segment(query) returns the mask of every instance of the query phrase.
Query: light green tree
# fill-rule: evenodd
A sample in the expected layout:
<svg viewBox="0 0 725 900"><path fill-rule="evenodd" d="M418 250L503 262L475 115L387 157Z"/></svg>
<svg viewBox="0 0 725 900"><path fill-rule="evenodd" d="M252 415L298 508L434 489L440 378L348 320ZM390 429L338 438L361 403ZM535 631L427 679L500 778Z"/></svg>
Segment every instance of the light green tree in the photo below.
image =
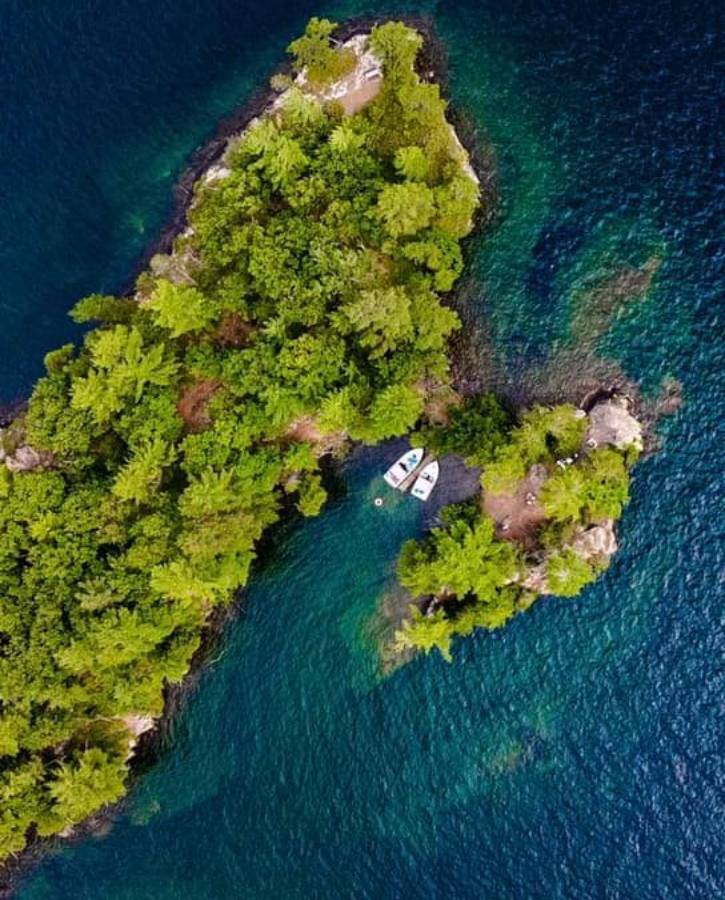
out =
<svg viewBox="0 0 725 900"><path fill-rule="evenodd" d="M413 338L413 327L410 298L404 286L390 287L363 291L343 307L344 314L359 334L359 344L370 351L370 358L374 359L384 355L405 341Z"/></svg>
<svg viewBox="0 0 725 900"><path fill-rule="evenodd" d="M435 213L434 195L430 188L421 183L407 182L402 184L390 184L385 186L380 193L377 206L378 215L384 223L387 230L393 237L412 235L429 226Z"/></svg>
<svg viewBox="0 0 725 900"><path fill-rule="evenodd" d="M146 307L150 310L157 325L169 331L172 337L176 338L188 333L203 330L211 324L215 316L214 310L201 292L193 286L174 284L166 279L159 279Z"/></svg>
<svg viewBox="0 0 725 900"><path fill-rule="evenodd" d="M373 29L370 39L370 46L372 50L382 61L385 75L395 86L401 78L410 79L412 75L414 63L418 53L423 44L422 36L416 31L408 27L404 23L389 21Z"/></svg>
<svg viewBox="0 0 725 900"><path fill-rule="evenodd" d="M377 394L371 403L365 420L355 424L354 428L350 433L352 438L373 442L405 433L415 425L423 410L424 400L420 392L412 386L404 384L391 384Z"/></svg>
<svg viewBox="0 0 725 900"><path fill-rule="evenodd" d="M576 466L570 466L549 478L541 489L539 498L546 512L547 516L558 521L575 521L579 519L582 509L586 502L586 479L580 467Z"/></svg>
<svg viewBox="0 0 725 900"><path fill-rule="evenodd" d="M298 496L297 507L302 514L307 517L313 517L319 514L327 498L327 493L322 484L319 474L306 475L302 480L298 488Z"/></svg>
<svg viewBox="0 0 725 900"><path fill-rule="evenodd" d="M65 823L75 823L85 818L100 807L118 801L125 791L125 768L122 759L111 757L99 748L93 747L80 753L73 762L62 763L50 785L49 791L54 801L54 813Z"/></svg>
<svg viewBox="0 0 725 900"><path fill-rule="evenodd" d="M332 132L330 136L330 145L335 152L341 154L351 154L360 151L365 145L365 135L356 131L349 122L344 122L336 127Z"/></svg>
<svg viewBox="0 0 725 900"><path fill-rule="evenodd" d="M571 549L568 548L551 556L547 568L547 578L550 591L559 596L570 597L579 594L585 586L596 579L596 569Z"/></svg>
<svg viewBox="0 0 725 900"><path fill-rule="evenodd" d="M327 19L314 17L308 22L304 35L289 44L288 50L294 57L294 69L299 72L307 68L307 76L312 84L319 86L342 77L354 66L355 58L352 52L334 48L331 44L331 36L337 25Z"/></svg>
<svg viewBox="0 0 725 900"><path fill-rule="evenodd" d="M437 648L445 660L450 663L452 659L450 648L453 635L451 622L442 609L436 610L432 615L426 616L415 606L411 606L411 617L403 622L401 630L396 631L394 647L400 652L409 649L421 650L426 654Z"/></svg>
<svg viewBox="0 0 725 900"><path fill-rule="evenodd" d="M112 489L113 494L122 500L139 504L147 502L160 487L164 467L172 463L175 455L172 448L159 438L155 438L138 447L116 476Z"/></svg>
<svg viewBox="0 0 725 900"><path fill-rule="evenodd" d="M525 460L515 442L503 446L496 452L495 459L485 465L481 478L481 482L484 490L496 495L514 492L518 484L526 475Z"/></svg>
<svg viewBox="0 0 725 900"><path fill-rule="evenodd" d="M396 170L408 180L424 182L429 178L431 170L430 164L422 148L417 145L399 148L395 153L394 162Z"/></svg>
<svg viewBox="0 0 725 900"><path fill-rule="evenodd" d="M297 140L286 135L280 135L271 148L260 157L257 164L265 173L274 187L281 188L290 183L299 176L307 165L309 161L300 144Z"/></svg>

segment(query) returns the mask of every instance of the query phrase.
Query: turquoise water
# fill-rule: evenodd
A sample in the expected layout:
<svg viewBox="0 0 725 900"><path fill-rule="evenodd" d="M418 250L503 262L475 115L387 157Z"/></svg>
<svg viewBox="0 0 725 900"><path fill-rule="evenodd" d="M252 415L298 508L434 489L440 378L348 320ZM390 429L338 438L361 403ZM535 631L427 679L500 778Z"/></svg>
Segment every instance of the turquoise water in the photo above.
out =
<svg viewBox="0 0 725 900"><path fill-rule="evenodd" d="M725 895L722 825L725 773L721 749L725 722L721 447L724 263L720 235L724 207L718 90L723 58L716 11L687 4L450 2L407 5L430 12L450 49L451 95L495 155L500 200L494 225L468 242L469 274L463 293L470 318L481 328L482 366L495 359L513 385L524 380L533 395L567 338L572 299L591 282L656 256L662 260L655 288L644 300L621 311L597 347L652 396L664 375L681 380L686 404L660 427L662 450L639 465L620 535L621 549L608 573L577 601L545 599L501 632L477 635L456 647L452 666L432 655L380 678L368 630L402 541L422 529L422 507L400 496L378 511L372 504L390 448L360 453L344 468L345 491L319 518L279 537L251 584L242 610L166 733L159 753L106 833L55 849L24 881L17 895L28 900L193 900L327 898L716 898ZM120 285L169 207L171 186L188 154L234 104L248 94L317 4L229 0L86 3L9 3L0 14L8 40L0 73L6 110L0 149L6 174L0 221L11 228L0 255L3 317L0 397L20 395L39 371L41 354L73 332L62 313L81 292ZM369 12L375 4L325 3L324 13Z"/></svg>

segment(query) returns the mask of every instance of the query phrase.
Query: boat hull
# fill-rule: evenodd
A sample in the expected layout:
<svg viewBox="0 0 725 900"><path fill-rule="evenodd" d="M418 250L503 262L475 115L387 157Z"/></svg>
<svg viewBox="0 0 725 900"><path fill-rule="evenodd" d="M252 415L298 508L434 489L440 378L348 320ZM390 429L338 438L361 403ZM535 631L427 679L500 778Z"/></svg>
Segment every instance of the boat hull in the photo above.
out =
<svg viewBox="0 0 725 900"><path fill-rule="evenodd" d="M415 481L411 490L411 494L424 503L428 500L437 483L440 473L439 462L433 461L423 467Z"/></svg>
<svg viewBox="0 0 725 900"><path fill-rule="evenodd" d="M423 460L424 452L423 448L413 448L402 455L384 474L384 479L389 486L395 489L404 489L405 483L416 470Z"/></svg>

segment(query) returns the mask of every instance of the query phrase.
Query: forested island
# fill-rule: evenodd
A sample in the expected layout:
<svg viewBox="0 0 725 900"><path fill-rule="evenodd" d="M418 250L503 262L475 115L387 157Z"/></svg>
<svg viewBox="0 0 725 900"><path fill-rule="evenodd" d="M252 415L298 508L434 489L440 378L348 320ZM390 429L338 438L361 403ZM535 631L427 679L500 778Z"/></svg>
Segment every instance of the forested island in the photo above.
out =
<svg viewBox="0 0 725 900"><path fill-rule="evenodd" d="M643 449L642 428L622 399L601 399L588 412L569 404L528 409L516 423L492 395L473 396L452 410L448 425L424 428L421 439L441 453L454 452L464 456L470 465L482 468L480 492L470 501L445 507L441 512L442 524L421 541L410 540L402 548L397 567L400 582L419 602L411 607L411 615L396 634L395 648L400 651L438 649L449 661L452 637L469 635L475 628L499 628L518 612L528 609L539 595L552 594L572 598L606 569L617 546L615 526L629 497L629 471Z"/></svg>
<svg viewBox="0 0 725 900"><path fill-rule="evenodd" d="M438 454L455 453L482 470L480 493L467 503L443 510L441 527L403 547L398 565L399 580L415 602L395 641L402 651L437 648L449 659L452 637L501 625L544 592L572 597L604 569L616 547L613 528L628 497L629 470L642 446L640 426L617 401L605 400L584 411L568 404L514 412L489 393L464 398L453 389L448 339L461 326L457 314L441 301L463 272L461 240L470 232L481 203L480 185L446 112L439 86L415 68L424 37L404 23L389 21L341 43L331 22L315 19L291 46L294 73L273 78L277 97L197 180L186 222L170 253L156 255L128 297L92 295L76 303L71 316L89 326L81 347L68 345L50 353L27 408L0 436L0 858L15 854L37 838L63 833L124 794L134 742L163 712L166 686L183 681L212 613L230 602L247 580L261 536L284 515L317 516L326 499L321 462L358 442L375 443L418 430L425 445Z"/></svg>
<svg viewBox="0 0 725 900"><path fill-rule="evenodd" d="M437 296L451 288L463 269L459 240L471 230L480 190L465 153L447 120L439 86L421 79L414 68L423 37L400 22L388 22L341 45L332 41L333 24L316 18L291 46L297 78L278 76L279 98L226 149L223 159L198 181L185 228L170 254L154 259L130 298L94 295L79 301L71 315L79 323L93 323L80 348L68 345L47 354L45 377L36 385L26 411L3 432L0 477L0 856L21 852L30 839L61 833L123 795L134 739L163 712L165 686L183 680L210 614L246 583L258 539L292 504L305 516L316 515L325 501L319 458L350 441L374 442L409 431L448 382L447 340L459 321Z"/></svg>

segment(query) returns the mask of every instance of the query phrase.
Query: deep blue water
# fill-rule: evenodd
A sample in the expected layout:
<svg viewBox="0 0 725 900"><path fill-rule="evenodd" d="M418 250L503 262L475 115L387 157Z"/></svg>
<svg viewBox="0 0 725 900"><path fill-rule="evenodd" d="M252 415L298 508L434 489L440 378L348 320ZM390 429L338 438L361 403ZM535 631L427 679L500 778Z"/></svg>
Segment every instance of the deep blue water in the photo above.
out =
<svg viewBox="0 0 725 900"><path fill-rule="evenodd" d="M725 696L722 511L723 321L725 195L722 164L723 13L716 4L623 2L449 2L395 6L432 14L450 49L451 95L495 151L501 195L497 225L471 241L466 296L512 376L537 370L565 336L570 298L592 274L657 256L663 260L654 292L618 316L599 347L651 394L665 374L682 381L686 405L660 427L662 450L640 464L620 533L621 549L608 573L577 601L546 599L500 633L477 635L457 647L452 665L430 656L379 679L366 627L387 584L400 542L420 529L419 509L402 499L381 512L372 507L386 450L355 458L346 469L348 492L320 517L284 538L251 585L247 604L172 729L161 753L108 834L66 846L43 861L19 891L26 900L196 900L318 898L528 898L718 898L724 896ZM41 370L42 354L75 334L64 312L82 293L118 287L169 210L172 185L188 155L269 70L309 14L390 10L389 4L170 0L54 3L7 0L0 10L1 309L0 399L22 395Z"/></svg>

